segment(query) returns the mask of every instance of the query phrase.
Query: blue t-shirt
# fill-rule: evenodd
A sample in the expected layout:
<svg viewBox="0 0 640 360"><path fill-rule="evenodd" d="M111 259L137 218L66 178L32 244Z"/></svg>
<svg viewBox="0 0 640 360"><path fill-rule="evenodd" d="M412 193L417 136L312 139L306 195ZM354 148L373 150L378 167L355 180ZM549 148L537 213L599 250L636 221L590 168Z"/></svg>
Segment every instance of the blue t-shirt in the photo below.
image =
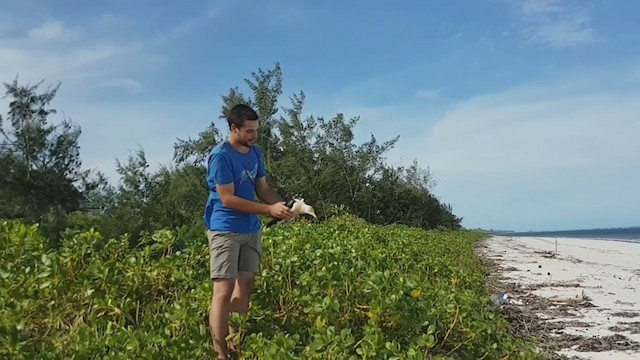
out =
<svg viewBox="0 0 640 360"><path fill-rule="evenodd" d="M236 151L227 140L215 146L211 151L208 158L207 177L207 182L209 190L209 197L205 208L204 221L208 229L214 231L227 231L241 233L251 233L260 230L260 222L257 215L238 211L224 207L216 188L216 183L221 185L234 183L235 195L254 202L256 194L256 179L267 175L261 151L258 146L253 146L248 153L244 154Z"/></svg>

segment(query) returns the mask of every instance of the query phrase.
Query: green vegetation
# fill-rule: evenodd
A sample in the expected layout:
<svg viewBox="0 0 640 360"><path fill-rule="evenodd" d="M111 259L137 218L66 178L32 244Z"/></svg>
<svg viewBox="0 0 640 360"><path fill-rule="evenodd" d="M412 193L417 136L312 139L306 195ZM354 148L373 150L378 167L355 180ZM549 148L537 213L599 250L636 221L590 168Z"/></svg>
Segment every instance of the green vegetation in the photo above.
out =
<svg viewBox="0 0 640 360"><path fill-rule="evenodd" d="M341 113L329 119L312 115L303 117L304 92L292 95L290 108L279 108L283 75L277 63L271 71L260 70L245 81L251 95L247 97L235 87L223 99L222 113L240 101L253 106L261 116L260 142L272 183L284 196L300 194L315 208L320 220L282 225L265 232L263 265L249 315L232 319L241 329L235 341L242 342L243 356L250 359L425 359L536 359L529 345L511 336L507 322L495 313L484 286L484 270L472 249L482 233L463 230L451 207L433 195L433 175L415 162L408 168L387 164L384 156L399 139L380 142L374 137L362 144L354 144L354 129L359 119L345 119ZM96 358L140 359L153 358L204 359L213 357L207 319L211 291L208 250L202 216L207 193L204 160L211 147L224 139L212 121L195 139L176 139L173 162L152 173L142 148L124 162L116 161L119 180L113 185L101 173L82 168L78 140L82 131L66 119L54 125L55 110L50 107L59 86L39 92L40 84L22 86L17 80L5 85L9 106L6 117L0 117L0 304L0 357L13 359Z"/></svg>
<svg viewBox="0 0 640 360"><path fill-rule="evenodd" d="M474 232L425 230L398 225L374 226L348 216L340 216L319 224L303 221L274 228L265 232L263 265L249 314L234 319L242 338L242 357L249 359L404 359L529 359L536 358L526 345L511 336L506 321L496 315L483 284L484 269L473 253L474 244L482 235ZM65 232L59 249L49 249L35 228L12 222L2 222L0 229L0 319L0 356L17 359L38 358L157 358L198 359L213 358L206 319L211 290L208 274L208 252L204 234L191 236L173 231L158 231L151 235L143 235L137 247L131 248L126 237L107 239L94 232Z"/></svg>
<svg viewBox="0 0 640 360"><path fill-rule="evenodd" d="M41 223L41 232L54 242L59 240L60 232L68 227L84 230L94 228L105 236L114 238L128 233L132 244L137 242L140 234L164 228L172 229L202 224L203 208L207 198L205 159L212 146L222 141L228 129L218 130L213 121L194 138L175 139L173 161L154 172L150 171L145 152L140 149L123 161L115 160L119 178L112 184L99 172L82 168L78 143L81 133L80 127L65 119L57 125L52 105L60 85L40 91L41 83L22 85L16 80L4 86L10 103L6 116L0 118L0 218L21 220L31 223ZM303 116L305 94L301 92L292 95L290 107L279 107L278 101L282 94L282 71L277 63L268 71L260 70L245 81L251 95L245 95L239 88L232 88L222 99L221 115L236 103L247 103L258 111L261 121L259 144L263 150L271 184L284 196L301 194L322 219L346 211L375 224L402 224L425 228L460 228L461 218L454 215L450 206L437 198L432 192L435 181L428 168L422 169L416 161L408 167L387 164L384 155L397 143L398 137L380 143L374 136L362 144L355 143L354 130L359 118L347 119L340 113L329 119L319 116Z"/></svg>

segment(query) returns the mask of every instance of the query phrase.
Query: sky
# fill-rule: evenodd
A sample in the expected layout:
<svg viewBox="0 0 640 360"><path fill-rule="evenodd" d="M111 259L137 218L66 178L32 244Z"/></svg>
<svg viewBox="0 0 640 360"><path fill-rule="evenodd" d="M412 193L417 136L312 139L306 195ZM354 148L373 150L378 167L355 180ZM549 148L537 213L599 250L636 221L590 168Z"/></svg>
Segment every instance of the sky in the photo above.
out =
<svg viewBox="0 0 640 360"><path fill-rule="evenodd" d="M380 142L400 135L398 144L387 154L388 163L409 165L414 159L438 180L433 192L442 202L450 204L464 227L521 231L640 226L640 42L639 1L631 0L480 0L329 2L281 0L255 1L68 1L0 0L0 81L9 82L16 78L22 83L62 84L52 106L83 129L80 141L83 167L101 171L117 182L116 159L124 161L138 149L144 148L152 170L171 162L175 139L195 137L213 121L226 132L219 118L223 95L236 86L248 93L244 81L252 72L281 63L285 88L279 105L288 106L290 95L301 90L306 94L305 113L327 117L340 113L361 118L355 131L360 144L373 134ZM0 113L6 114L7 99L0 97Z"/></svg>

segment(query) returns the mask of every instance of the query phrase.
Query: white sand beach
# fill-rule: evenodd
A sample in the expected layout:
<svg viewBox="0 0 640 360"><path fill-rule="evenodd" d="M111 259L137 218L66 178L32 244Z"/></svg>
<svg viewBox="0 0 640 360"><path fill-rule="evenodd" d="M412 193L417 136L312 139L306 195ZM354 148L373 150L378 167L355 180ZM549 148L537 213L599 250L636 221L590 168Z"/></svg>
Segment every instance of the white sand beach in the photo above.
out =
<svg viewBox="0 0 640 360"><path fill-rule="evenodd" d="M505 311L512 315L511 322L517 324L521 332L546 336L549 346L559 355L564 355L569 359L614 359L619 360L640 359L640 243L634 243L605 240L566 238L557 238L557 254L556 249L556 238L492 236L485 243L480 251L494 263L492 274L498 280L495 289L506 294L506 299L501 304Z"/></svg>

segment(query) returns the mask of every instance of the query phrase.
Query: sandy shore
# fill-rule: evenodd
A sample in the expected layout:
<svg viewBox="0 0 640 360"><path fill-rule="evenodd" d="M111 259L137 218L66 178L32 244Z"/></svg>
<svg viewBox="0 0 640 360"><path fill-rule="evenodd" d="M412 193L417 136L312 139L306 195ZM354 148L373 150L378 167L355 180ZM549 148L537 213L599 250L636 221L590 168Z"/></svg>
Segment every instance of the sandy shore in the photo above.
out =
<svg viewBox="0 0 640 360"><path fill-rule="evenodd" d="M503 292L507 298L499 302L502 313L511 320L517 332L523 336L540 339L541 350L549 353L548 358L565 359L640 359L640 244L603 240L587 239L557 238L557 254L555 238L510 237L494 236L489 238L479 250L485 257L493 269L490 276L496 294Z"/></svg>

